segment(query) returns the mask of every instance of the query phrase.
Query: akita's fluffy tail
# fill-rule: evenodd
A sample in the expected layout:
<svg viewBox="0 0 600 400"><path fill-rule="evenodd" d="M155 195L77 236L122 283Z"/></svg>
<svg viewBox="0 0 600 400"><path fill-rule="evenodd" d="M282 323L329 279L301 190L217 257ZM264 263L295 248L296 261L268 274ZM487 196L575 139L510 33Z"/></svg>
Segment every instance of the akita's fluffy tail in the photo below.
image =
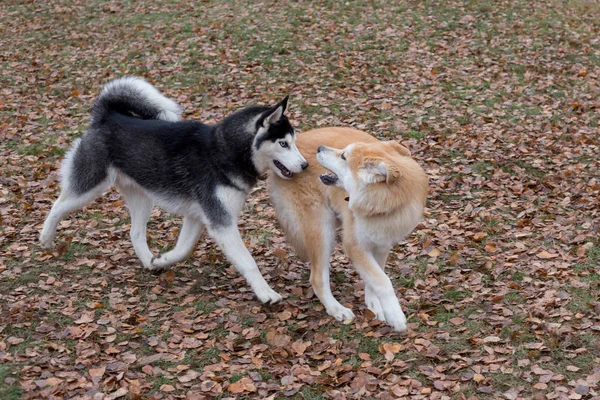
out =
<svg viewBox="0 0 600 400"><path fill-rule="evenodd" d="M137 77L124 77L112 81L105 84L92 109L91 116L91 125L100 124L110 112L115 112L126 115L135 116L145 119L158 119L168 121L178 121L182 113L180 106L174 101L162 95L154 86L142 79Z"/></svg>

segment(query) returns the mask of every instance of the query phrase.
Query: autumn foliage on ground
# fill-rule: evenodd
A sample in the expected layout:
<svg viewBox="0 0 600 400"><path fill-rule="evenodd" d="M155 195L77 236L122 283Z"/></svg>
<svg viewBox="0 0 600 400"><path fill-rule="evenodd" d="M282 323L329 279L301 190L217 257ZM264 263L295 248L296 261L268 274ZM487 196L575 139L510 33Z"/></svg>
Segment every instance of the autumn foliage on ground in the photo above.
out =
<svg viewBox="0 0 600 400"><path fill-rule="evenodd" d="M600 397L600 161L600 33L598 4L590 0L422 2L350 1L343 2L181 1L157 0L150 2L60 0L56 1L2 1L0 11L0 398L176 399L243 398L287 399L418 398L590 399ZM58 192L58 165L67 148L87 128L91 104L105 81L125 75L141 75L185 107L185 118L213 122L248 104L272 104L290 93L290 118L298 130L335 125L352 126L405 144L430 176L431 189L426 215L413 234L395 248L387 267L409 321L409 331L397 335L366 310L362 283L339 247L332 260L332 283L335 296L358 315L354 322L342 325L327 315L309 286L309 266L297 259L276 223L263 182L251 195L238 226L267 281L285 298L278 306L261 306L244 281L208 238L201 239L189 260L157 275L143 271L129 240L129 214L115 190L60 223L55 249L45 252L36 243L41 224ZM149 225L149 237L154 253L173 247L182 219L156 209Z"/></svg>

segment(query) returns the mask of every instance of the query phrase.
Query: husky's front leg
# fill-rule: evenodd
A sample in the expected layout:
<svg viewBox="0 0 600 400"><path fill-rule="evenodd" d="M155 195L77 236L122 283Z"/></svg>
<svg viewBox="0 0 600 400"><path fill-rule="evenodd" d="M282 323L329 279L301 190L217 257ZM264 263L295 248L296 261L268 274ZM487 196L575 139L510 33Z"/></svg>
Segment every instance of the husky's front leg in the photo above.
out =
<svg viewBox="0 0 600 400"><path fill-rule="evenodd" d="M152 259L151 263L154 269L158 269L165 268L171 265L184 260L189 256L202 233L204 225L200 220L192 217L186 216L183 220L183 224L175 248L168 252L160 254Z"/></svg>
<svg viewBox="0 0 600 400"><path fill-rule="evenodd" d="M280 301L283 298L269 286L260 272L255 261L244 244L241 238L236 223L226 227L208 227L208 233L214 239L229 261L231 262L252 288L254 292L261 302L273 304Z"/></svg>

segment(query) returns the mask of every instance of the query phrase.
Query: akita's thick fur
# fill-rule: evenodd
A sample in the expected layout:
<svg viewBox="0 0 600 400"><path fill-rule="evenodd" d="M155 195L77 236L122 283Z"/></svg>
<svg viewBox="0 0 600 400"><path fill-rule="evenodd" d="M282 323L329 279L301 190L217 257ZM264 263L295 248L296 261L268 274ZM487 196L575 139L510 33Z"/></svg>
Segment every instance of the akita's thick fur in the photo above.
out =
<svg viewBox="0 0 600 400"><path fill-rule="evenodd" d="M299 256L311 262L310 284L330 315L341 321L354 319L353 312L339 303L332 295L329 279L330 257L334 247L336 228L342 224L344 249L365 282L365 304L379 319L386 322L397 331L406 330L406 318L401 308L390 279L384 271L389 252L394 245L412 232L422 218L428 191L428 179L423 169L411 157L408 149L394 141L380 141L364 132L348 128L322 128L298 134L296 145L309 164L307 170L291 179L285 180L270 172L269 185L278 218L286 233L286 237Z"/></svg>

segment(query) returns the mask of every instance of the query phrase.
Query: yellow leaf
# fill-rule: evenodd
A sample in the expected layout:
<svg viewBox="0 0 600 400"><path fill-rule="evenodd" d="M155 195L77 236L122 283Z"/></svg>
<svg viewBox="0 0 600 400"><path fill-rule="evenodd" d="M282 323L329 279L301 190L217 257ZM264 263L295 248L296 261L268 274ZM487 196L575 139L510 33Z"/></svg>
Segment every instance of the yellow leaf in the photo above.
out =
<svg viewBox="0 0 600 400"><path fill-rule="evenodd" d="M497 246L495 243L491 242L487 244L486 244L485 248L484 248L486 252L491 253L493 253L497 251Z"/></svg>
<svg viewBox="0 0 600 400"><path fill-rule="evenodd" d="M550 259L558 257L560 255L554 254L552 254L544 250L537 254L537 257L543 259Z"/></svg>
<svg viewBox="0 0 600 400"><path fill-rule="evenodd" d="M473 240L477 242L479 242L483 240L484 238L488 236L488 234L484 232L478 232L473 235Z"/></svg>
<svg viewBox="0 0 600 400"><path fill-rule="evenodd" d="M438 257L441 253L441 251L437 248L435 248L429 252L428 255L428 256L433 257Z"/></svg>

